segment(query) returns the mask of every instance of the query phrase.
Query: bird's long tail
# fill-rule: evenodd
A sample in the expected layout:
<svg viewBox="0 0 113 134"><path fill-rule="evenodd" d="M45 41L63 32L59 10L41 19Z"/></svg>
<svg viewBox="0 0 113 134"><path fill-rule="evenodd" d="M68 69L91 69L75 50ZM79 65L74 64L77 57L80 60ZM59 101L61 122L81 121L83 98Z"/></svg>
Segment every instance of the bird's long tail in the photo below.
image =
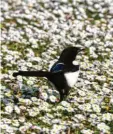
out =
<svg viewBox="0 0 113 134"><path fill-rule="evenodd" d="M36 77L44 77L48 78L51 74L51 72L43 71L21 71L13 73L14 78L15 77L19 75L23 76Z"/></svg>

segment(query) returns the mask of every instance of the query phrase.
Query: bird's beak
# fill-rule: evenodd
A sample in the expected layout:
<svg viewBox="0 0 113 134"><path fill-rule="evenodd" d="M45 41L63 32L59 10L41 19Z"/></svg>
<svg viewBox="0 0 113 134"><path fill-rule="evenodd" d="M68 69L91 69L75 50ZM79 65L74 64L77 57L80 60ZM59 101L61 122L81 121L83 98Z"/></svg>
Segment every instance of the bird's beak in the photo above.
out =
<svg viewBox="0 0 113 134"><path fill-rule="evenodd" d="M86 49L82 48L78 50L78 53L85 50Z"/></svg>

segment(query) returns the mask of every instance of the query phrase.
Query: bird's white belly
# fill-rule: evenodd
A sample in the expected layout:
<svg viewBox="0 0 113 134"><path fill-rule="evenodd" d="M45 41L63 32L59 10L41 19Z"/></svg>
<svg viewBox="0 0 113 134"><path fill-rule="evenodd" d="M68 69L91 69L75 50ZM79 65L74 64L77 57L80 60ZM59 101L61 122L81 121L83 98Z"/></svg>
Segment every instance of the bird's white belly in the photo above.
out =
<svg viewBox="0 0 113 134"><path fill-rule="evenodd" d="M77 81L79 75L79 71L75 72L68 72L64 74L65 77L68 85L69 87L73 87Z"/></svg>

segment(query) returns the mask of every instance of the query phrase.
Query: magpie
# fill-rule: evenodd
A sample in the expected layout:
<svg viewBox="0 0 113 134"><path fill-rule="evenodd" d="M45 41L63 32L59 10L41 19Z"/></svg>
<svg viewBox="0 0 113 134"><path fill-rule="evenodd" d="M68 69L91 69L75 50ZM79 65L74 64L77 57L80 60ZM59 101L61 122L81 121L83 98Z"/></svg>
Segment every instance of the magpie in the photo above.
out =
<svg viewBox="0 0 113 134"><path fill-rule="evenodd" d="M67 48L63 50L57 62L54 63L50 70L51 71L41 71L43 70L35 71L22 71L14 72L13 75L15 77L19 75L23 76L38 77L44 77L48 79L55 89L59 91L60 95L60 100L61 102L64 98L64 97L68 95L70 88L74 86L77 81L77 80L79 73L79 65L74 65L73 61L74 61L78 53L84 50L85 49L81 49L77 47L67 47Z"/></svg>

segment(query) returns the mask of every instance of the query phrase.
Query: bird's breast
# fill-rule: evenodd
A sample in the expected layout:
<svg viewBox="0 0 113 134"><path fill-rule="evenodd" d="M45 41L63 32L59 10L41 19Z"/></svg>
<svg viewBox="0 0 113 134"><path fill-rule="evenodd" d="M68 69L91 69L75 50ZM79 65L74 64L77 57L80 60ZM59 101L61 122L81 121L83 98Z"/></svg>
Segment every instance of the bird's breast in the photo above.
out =
<svg viewBox="0 0 113 134"><path fill-rule="evenodd" d="M69 87L73 87L77 81L79 74L79 70L75 72L66 72L64 75L66 79L67 83Z"/></svg>

